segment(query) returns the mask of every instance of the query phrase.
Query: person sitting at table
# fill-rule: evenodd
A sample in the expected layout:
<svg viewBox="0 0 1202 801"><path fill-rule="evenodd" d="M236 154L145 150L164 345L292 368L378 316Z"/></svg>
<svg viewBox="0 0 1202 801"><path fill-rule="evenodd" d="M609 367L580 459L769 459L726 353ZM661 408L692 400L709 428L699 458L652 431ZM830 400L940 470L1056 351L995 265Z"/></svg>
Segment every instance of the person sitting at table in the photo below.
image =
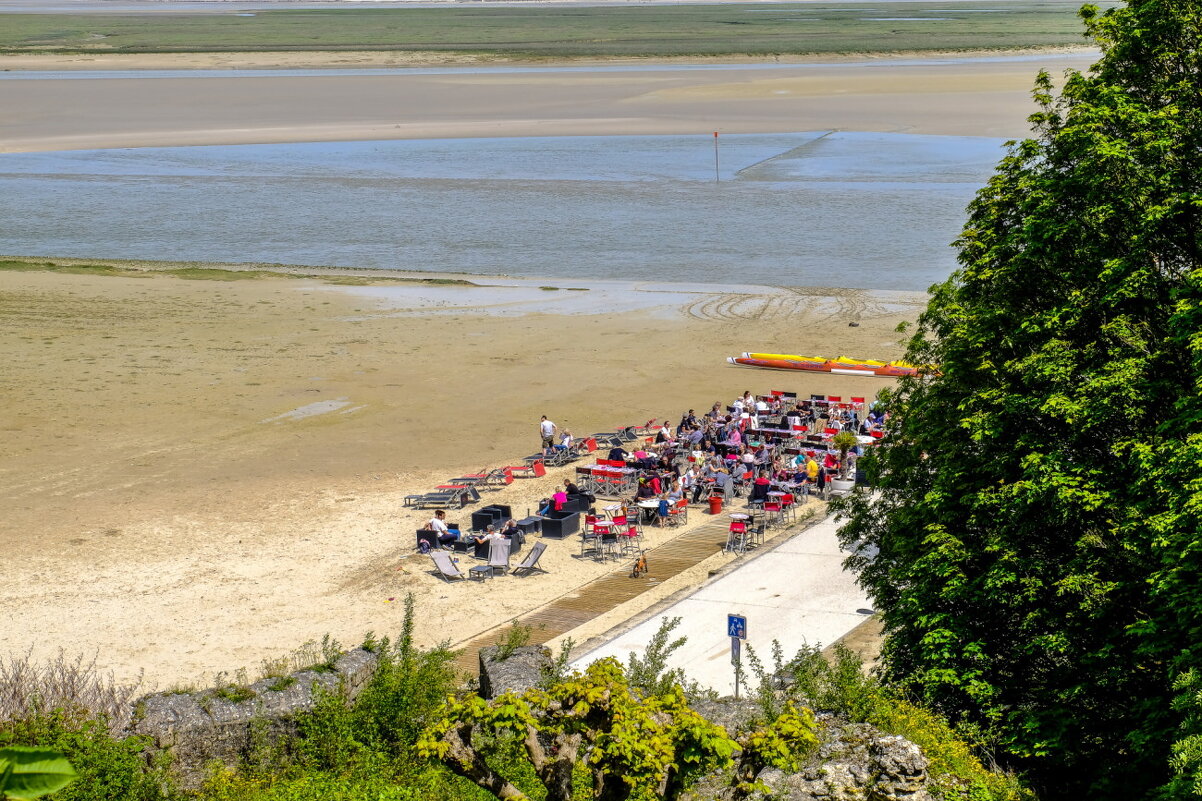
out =
<svg viewBox="0 0 1202 801"><path fill-rule="evenodd" d="M812 452L807 452L805 467L807 478L810 483L817 483L818 478L822 472L820 467Z"/></svg>
<svg viewBox="0 0 1202 801"><path fill-rule="evenodd" d="M436 534L440 546L444 546L458 541L459 537L458 532L454 532L449 529L445 521L446 514L444 510L437 510L434 517L428 521L425 530L431 531Z"/></svg>
<svg viewBox="0 0 1202 801"><path fill-rule="evenodd" d="M629 458L630 454L619 445L611 449L607 458L610 461L620 461L625 462Z"/></svg>
<svg viewBox="0 0 1202 801"><path fill-rule="evenodd" d="M547 501L543 507L539 512L539 517L544 517L551 511L561 511L568 500L567 494L563 491L559 490L552 495Z"/></svg>
<svg viewBox="0 0 1202 801"><path fill-rule="evenodd" d="M759 503L767 500L771 484L767 476L761 473L757 476L752 485L751 493L749 497L749 503Z"/></svg>
<svg viewBox="0 0 1202 801"><path fill-rule="evenodd" d="M582 493L578 486L571 481L571 479L564 479L564 492L569 496L582 494Z"/></svg>
<svg viewBox="0 0 1202 801"><path fill-rule="evenodd" d="M680 500L684 498L685 494L681 480L676 480L667 494L668 501L674 505Z"/></svg>
<svg viewBox="0 0 1202 801"><path fill-rule="evenodd" d="M648 500L654 498L656 494L654 489L645 477L640 477L638 483L638 487L636 493L636 499L640 500Z"/></svg>
<svg viewBox="0 0 1202 801"><path fill-rule="evenodd" d="M501 539L503 535L495 529L495 525L489 524L485 531L473 536L472 539L476 545L482 545L488 541L493 540Z"/></svg>
<svg viewBox="0 0 1202 801"><path fill-rule="evenodd" d="M666 443L672 440L671 431L668 424L666 418L657 431L655 438L655 442L658 444Z"/></svg>

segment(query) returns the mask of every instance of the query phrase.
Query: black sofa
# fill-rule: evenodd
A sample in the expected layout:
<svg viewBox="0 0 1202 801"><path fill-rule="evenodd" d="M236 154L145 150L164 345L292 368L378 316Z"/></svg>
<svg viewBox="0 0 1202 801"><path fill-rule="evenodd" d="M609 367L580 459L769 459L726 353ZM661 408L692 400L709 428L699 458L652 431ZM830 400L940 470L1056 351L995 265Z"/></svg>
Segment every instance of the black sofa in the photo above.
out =
<svg viewBox="0 0 1202 801"><path fill-rule="evenodd" d="M575 511L570 512L564 511L552 511L542 518L541 533L543 537L563 538L571 536L579 532L580 528L580 513Z"/></svg>

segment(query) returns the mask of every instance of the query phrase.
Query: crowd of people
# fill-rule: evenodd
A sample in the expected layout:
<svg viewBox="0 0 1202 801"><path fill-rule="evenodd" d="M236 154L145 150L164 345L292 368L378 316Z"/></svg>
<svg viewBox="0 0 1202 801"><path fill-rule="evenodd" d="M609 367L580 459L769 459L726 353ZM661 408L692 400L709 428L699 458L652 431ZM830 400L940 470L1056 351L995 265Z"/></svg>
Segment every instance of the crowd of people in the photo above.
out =
<svg viewBox="0 0 1202 801"><path fill-rule="evenodd" d="M608 459L642 471L634 501L661 498L671 502L684 496L695 504L709 493L719 493L726 499L766 488L786 488L806 492L824 490L827 481L838 476L856 477L855 461L864 451L860 439L872 439L884 430L885 414L862 404L833 402L818 398L803 400L779 395L755 397L747 391L726 407L718 401L700 417L692 408L683 414L674 429L668 419L654 429L654 435L632 452L618 445L609 452ZM830 442L840 430L858 434L857 442L843 453Z"/></svg>
<svg viewBox="0 0 1202 801"><path fill-rule="evenodd" d="M669 516L669 510L683 501L695 504L715 494L727 501L746 494L751 500L763 499L771 490L786 490L792 493L822 492L831 478L856 476L856 461L863 451L863 442L882 435L887 415L865 404L835 402L816 396L806 400L779 394L755 397L748 390L726 407L718 401L700 417L690 408L673 428L669 419L647 427L647 436L629 447L614 445L605 457L609 465L621 464L638 473L633 497L621 499L631 503L659 501L649 518L661 526ZM500 521L486 530L465 535L448 527L442 509L426 525L443 547L467 537L479 545L490 539L513 537L519 530L515 520ZM573 499L584 498L589 509L595 498L570 480L538 505L539 517L564 509ZM543 415L538 425L543 454L574 447L572 434ZM858 434L856 444L837 449L831 441L841 430Z"/></svg>

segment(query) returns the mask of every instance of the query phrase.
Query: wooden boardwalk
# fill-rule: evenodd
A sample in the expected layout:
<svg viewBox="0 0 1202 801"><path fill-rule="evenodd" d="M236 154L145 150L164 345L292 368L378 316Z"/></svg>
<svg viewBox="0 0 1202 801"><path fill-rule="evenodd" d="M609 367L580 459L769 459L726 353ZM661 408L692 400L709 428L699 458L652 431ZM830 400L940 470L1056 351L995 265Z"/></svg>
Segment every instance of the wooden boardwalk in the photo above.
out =
<svg viewBox="0 0 1202 801"><path fill-rule="evenodd" d="M457 660L457 668L474 676L479 671L479 649L498 643L512 624L531 627L530 644L543 644L605 613L710 557L726 545L729 520L723 514L661 545L646 551L649 573L636 579L631 577L632 557L624 558L613 572L594 580L534 611L522 616L511 623L496 627L456 646L461 651ZM795 527L772 531L766 541L773 542ZM553 574L541 578L553 580Z"/></svg>

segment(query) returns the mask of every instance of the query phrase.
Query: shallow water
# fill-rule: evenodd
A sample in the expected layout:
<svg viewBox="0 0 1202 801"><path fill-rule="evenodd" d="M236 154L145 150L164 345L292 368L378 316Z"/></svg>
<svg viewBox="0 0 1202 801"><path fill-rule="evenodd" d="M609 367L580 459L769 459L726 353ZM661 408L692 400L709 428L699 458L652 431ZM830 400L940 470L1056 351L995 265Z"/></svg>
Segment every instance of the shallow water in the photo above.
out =
<svg viewBox="0 0 1202 801"><path fill-rule="evenodd" d="M922 290L947 276L956 264L949 244L963 226L964 208L1002 154L999 139L840 132L722 136L719 142L720 181L716 181L712 136L578 137L396 141L106 150L0 155L0 253L29 255L310 264L538 276Z"/></svg>

